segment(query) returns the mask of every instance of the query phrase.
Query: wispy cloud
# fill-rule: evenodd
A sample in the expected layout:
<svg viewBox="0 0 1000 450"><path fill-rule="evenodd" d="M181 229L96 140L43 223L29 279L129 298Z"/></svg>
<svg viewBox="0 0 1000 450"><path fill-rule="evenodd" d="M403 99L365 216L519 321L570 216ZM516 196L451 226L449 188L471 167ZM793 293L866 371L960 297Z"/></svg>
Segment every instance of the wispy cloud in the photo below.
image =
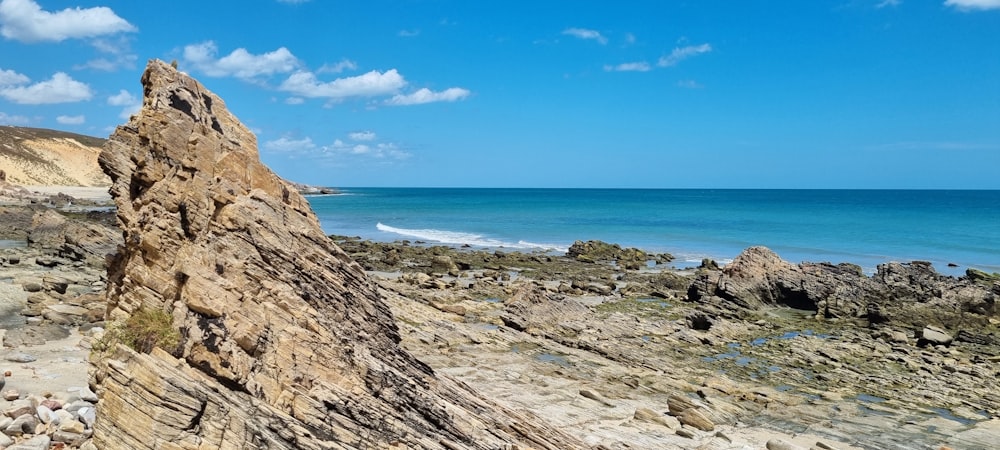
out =
<svg viewBox="0 0 1000 450"><path fill-rule="evenodd" d="M60 42L67 39L83 39L125 32L136 32L137 28L114 13L110 8L104 7L82 8L69 8L55 12L44 11L34 0L1 0L0 5L0 33L6 38L28 43L39 42Z"/></svg>
<svg viewBox="0 0 1000 450"><path fill-rule="evenodd" d="M346 143L339 139L334 141L333 145L324 148L325 152L342 155L348 155L364 157L379 160L400 160L407 159L413 155L403 150L397 145L393 143L356 144Z"/></svg>
<svg viewBox="0 0 1000 450"><path fill-rule="evenodd" d="M894 7L900 5L902 2L902 0L883 0L875 6L877 9L881 9L887 7Z"/></svg>
<svg viewBox="0 0 1000 450"><path fill-rule="evenodd" d="M375 132L369 131L361 131L359 132L353 132L348 134L348 136L351 140L358 141L371 141L375 140L377 136Z"/></svg>
<svg viewBox="0 0 1000 450"><path fill-rule="evenodd" d="M638 62L623 63L616 65L605 65L603 70L610 72L646 72L651 70L652 68L648 62L642 61Z"/></svg>
<svg viewBox="0 0 1000 450"><path fill-rule="evenodd" d="M318 73L341 73L346 70L356 70L358 67L356 62L347 59L343 59L335 64L325 64L316 71Z"/></svg>
<svg viewBox="0 0 1000 450"><path fill-rule="evenodd" d="M57 72L48 80L28 85L29 79L16 77L16 73L12 76L8 70L1 77L21 81L12 85L0 86L0 96L19 104L48 104L69 103L89 100L94 96L88 84L77 81L65 73Z"/></svg>
<svg viewBox="0 0 1000 450"><path fill-rule="evenodd" d="M71 116L61 115L56 118L57 122L64 125L80 125L85 123L85 116L81 115Z"/></svg>
<svg viewBox="0 0 1000 450"><path fill-rule="evenodd" d="M232 76L244 79L251 79L257 77L291 72L300 66L300 62L285 46L273 51L257 55L252 54L243 48L239 48L224 57L217 58L218 49L214 41L207 41L202 43L185 46L183 52L183 58L186 63L208 76L215 77L223 77Z"/></svg>
<svg viewBox="0 0 1000 450"><path fill-rule="evenodd" d="M410 94L404 95L396 95L385 102L387 105L399 106L423 104L437 102L453 102L465 99L472 93L470 91L462 88L454 87L439 92L435 92L426 88L422 88Z"/></svg>
<svg viewBox="0 0 1000 450"><path fill-rule="evenodd" d="M299 96L309 98L326 98L336 100L352 97L368 97L390 95L394 94L407 84L406 80L401 76L395 68L384 72L372 71L358 76L341 78L326 82L319 81L314 73L301 71L294 73L279 86L280 90Z"/></svg>
<svg viewBox="0 0 1000 450"><path fill-rule="evenodd" d="M376 133L369 131L348 133L346 139L335 139L330 145L317 145L310 137L298 138L286 136L270 141L265 142L262 147L266 151L283 154L295 158L306 158L328 163L333 163L338 165L363 164L367 161L385 163L404 160L409 158L413 155L401 148L398 144L390 142L377 142Z"/></svg>
<svg viewBox="0 0 1000 450"><path fill-rule="evenodd" d="M594 40L603 45L607 43L608 39L599 32L594 30L579 28L568 28L563 31L562 34L576 37L581 39L590 40Z"/></svg>
<svg viewBox="0 0 1000 450"><path fill-rule="evenodd" d="M18 115L9 115L3 112L0 112L0 124L20 126L23 125L28 125L32 123L31 119L27 117Z"/></svg>
<svg viewBox="0 0 1000 450"><path fill-rule="evenodd" d="M89 69L107 72L113 72L123 68L131 69L135 68L138 56L131 51L131 46L129 40L123 36L116 39L101 38L90 41L90 44L98 51L106 55L89 61L85 64L73 66L75 70L85 69Z"/></svg>
<svg viewBox="0 0 1000 450"><path fill-rule="evenodd" d="M1000 0L947 0L943 3L947 6L950 6L962 11L968 11L1000 9Z"/></svg>
<svg viewBox="0 0 1000 450"><path fill-rule="evenodd" d="M699 89L704 87L702 84L694 80L681 80L677 82L677 86L682 88L689 89Z"/></svg>
<svg viewBox="0 0 1000 450"><path fill-rule="evenodd" d="M300 139L295 139L284 136L275 140L265 142L262 147L266 150L281 153L308 153L317 148L316 144L308 137Z"/></svg>
<svg viewBox="0 0 1000 450"><path fill-rule="evenodd" d="M420 35L420 31L419 29L409 30L403 29L405 30L400 30L397 34L401 37L415 37Z"/></svg>
<svg viewBox="0 0 1000 450"><path fill-rule="evenodd" d="M124 89L117 94L107 98L107 105L123 107L118 117L127 120L133 115L138 113L141 108L142 104L141 100Z"/></svg>
<svg viewBox="0 0 1000 450"><path fill-rule="evenodd" d="M713 51L710 44L704 43L706 44L695 45L675 48L669 55L662 56L656 64L661 67L671 67L688 58Z"/></svg>

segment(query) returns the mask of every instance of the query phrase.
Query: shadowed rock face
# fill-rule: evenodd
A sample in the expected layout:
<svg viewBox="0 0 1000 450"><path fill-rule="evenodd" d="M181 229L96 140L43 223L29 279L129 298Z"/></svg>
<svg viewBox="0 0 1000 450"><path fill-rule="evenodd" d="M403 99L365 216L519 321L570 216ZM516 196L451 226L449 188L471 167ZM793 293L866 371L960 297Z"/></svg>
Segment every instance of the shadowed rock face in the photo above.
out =
<svg viewBox="0 0 1000 450"><path fill-rule="evenodd" d="M583 446L529 415L505 410L446 377L440 377L399 347L399 334L389 310L362 269L324 235L306 200L259 162L255 136L226 110L224 103L195 80L154 59L143 74L144 102L141 112L113 133L99 159L109 177L125 242L109 268L108 319L124 319L140 309L168 310L183 339L177 349L140 354L119 346L114 355L98 362L92 381L101 396L94 442L102 449L201 448L381 448L399 444L415 448L500 448L508 444L550 448L574 448Z"/></svg>

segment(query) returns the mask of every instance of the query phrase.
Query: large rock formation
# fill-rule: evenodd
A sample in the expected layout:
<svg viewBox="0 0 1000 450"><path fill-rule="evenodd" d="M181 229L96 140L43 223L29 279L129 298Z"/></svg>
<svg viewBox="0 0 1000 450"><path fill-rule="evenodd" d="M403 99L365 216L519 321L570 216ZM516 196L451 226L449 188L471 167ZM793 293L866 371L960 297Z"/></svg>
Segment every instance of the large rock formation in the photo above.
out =
<svg viewBox="0 0 1000 450"><path fill-rule="evenodd" d="M745 250L721 271L711 271L701 274L690 287L688 294L690 300L717 306L724 311L751 311L767 305L778 305L813 311L827 318L863 318L874 324L891 321L918 329L928 322L952 328L981 324L996 313L995 303L1000 294L1000 282L978 281L968 277L956 278L939 275L927 262L889 263L879 265L873 277L864 276L860 267L851 264L805 263L795 265L782 260L777 254L764 247L752 247Z"/></svg>
<svg viewBox="0 0 1000 450"><path fill-rule="evenodd" d="M167 310L181 337L178 347L143 354L119 345L112 353L96 359L92 383L101 397L94 439L101 449L224 448L577 448L583 445L526 413L512 412L481 398L464 385L438 375L399 347L400 337L389 310L364 271L324 235L306 200L259 162L255 136L227 111L223 102L196 81L159 60L150 62L142 78L144 99L142 111L114 132L99 159L109 176L125 241L109 270L108 319L121 321L141 310Z"/></svg>

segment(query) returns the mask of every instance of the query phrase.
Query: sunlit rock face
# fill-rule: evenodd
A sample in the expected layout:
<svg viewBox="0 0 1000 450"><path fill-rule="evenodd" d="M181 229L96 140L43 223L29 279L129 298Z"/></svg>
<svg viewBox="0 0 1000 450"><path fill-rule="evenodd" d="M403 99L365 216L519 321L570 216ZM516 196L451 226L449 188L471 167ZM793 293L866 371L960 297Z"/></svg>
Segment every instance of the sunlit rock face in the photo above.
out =
<svg viewBox="0 0 1000 450"><path fill-rule="evenodd" d="M530 415L506 410L447 377L441 377L402 349L391 312L363 270L325 236L305 199L259 161L255 136L228 111L223 101L195 80L159 60L150 62L142 78L144 97L142 110L111 136L99 159L110 179L124 241L109 269L108 320L124 320L143 308L168 311L181 337L178 347L141 354L123 347L95 361L92 383L101 396L94 441L101 449L210 448L459 448L577 448L583 445Z"/></svg>

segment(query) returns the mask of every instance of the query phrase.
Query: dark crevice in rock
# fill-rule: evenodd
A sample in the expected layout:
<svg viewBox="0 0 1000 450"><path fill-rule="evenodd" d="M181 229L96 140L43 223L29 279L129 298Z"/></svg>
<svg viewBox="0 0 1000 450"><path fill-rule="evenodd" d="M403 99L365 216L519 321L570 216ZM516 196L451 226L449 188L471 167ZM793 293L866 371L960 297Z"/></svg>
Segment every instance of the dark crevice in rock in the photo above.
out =
<svg viewBox="0 0 1000 450"><path fill-rule="evenodd" d="M184 234L187 239L192 240L194 239L195 235L191 228L191 223L186 202L182 202L178 205L178 209L180 217L180 224Z"/></svg>
<svg viewBox="0 0 1000 450"><path fill-rule="evenodd" d="M171 93L169 97L171 106L189 116L192 120L197 121L196 117L193 112L193 105L184 99L183 99L176 93Z"/></svg>
<svg viewBox="0 0 1000 450"><path fill-rule="evenodd" d="M777 295L775 299L776 303L779 303L794 309L810 311L814 313L818 311L815 302L807 293L802 290L789 287L783 283L777 283Z"/></svg>
<svg viewBox="0 0 1000 450"><path fill-rule="evenodd" d="M207 406L208 402L202 402L199 410L184 429L187 431L197 432L200 426L200 423L205 413Z"/></svg>

